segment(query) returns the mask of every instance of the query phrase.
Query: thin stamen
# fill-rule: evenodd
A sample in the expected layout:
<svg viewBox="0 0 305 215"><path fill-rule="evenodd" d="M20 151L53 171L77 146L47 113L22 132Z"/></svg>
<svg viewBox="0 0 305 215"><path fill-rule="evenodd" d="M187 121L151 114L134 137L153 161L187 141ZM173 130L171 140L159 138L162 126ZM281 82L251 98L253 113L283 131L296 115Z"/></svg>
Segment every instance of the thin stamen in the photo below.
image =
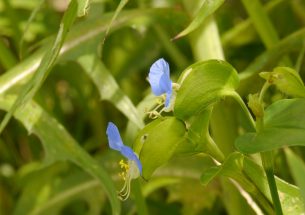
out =
<svg viewBox="0 0 305 215"><path fill-rule="evenodd" d="M129 197L130 191L130 187L131 177L127 177L129 178L127 179L125 184L128 185L126 186L128 187L124 186L124 188L127 188L123 190L119 193L119 196L120 200L124 201ZM123 191L125 190L125 192Z"/></svg>

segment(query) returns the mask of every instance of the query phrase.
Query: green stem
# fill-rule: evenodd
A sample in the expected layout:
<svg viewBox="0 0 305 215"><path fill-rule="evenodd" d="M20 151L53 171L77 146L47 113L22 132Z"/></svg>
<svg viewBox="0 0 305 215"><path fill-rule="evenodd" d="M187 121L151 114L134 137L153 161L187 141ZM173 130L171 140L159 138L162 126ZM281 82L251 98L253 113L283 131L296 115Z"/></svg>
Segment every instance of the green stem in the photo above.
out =
<svg viewBox="0 0 305 215"><path fill-rule="evenodd" d="M263 99L267 90L270 86L270 84L266 81L261 90L259 97L259 102L263 107Z"/></svg>
<svg viewBox="0 0 305 215"><path fill-rule="evenodd" d="M228 96L232 96L240 105L247 117L253 128L256 129L255 121L254 120L251 114L246 105L238 93L234 91L233 93Z"/></svg>
<svg viewBox="0 0 305 215"><path fill-rule="evenodd" d="M277 215L281 215L283 214L281 204L278 193L278 191L274 175L273 160L273 152L271 151L267 151L269 152L264 152L260 153L261 155L262 162L267 178L269 186L270 191L272 198L274 206L275 212Z"/></svg>
<svg viewBox="0 0 305 215"><path fill-rule="evenodd" d="M225 157L224 155L217 145L211 137L209 134L207 138L208 140L207 149L209 154L216 160L221 163L224 161Z"/></svg>
<svg viewBox="0 0 305 215"><path fill-rule="evenodd" d="M277 215L281 215L283 214L280 200L276 183L274 175L273 160L273 152L271 151L266 151L268 152L264 152L260 153L264 170L265 171L271 195L274 206L275 214ZM256 128L258 133L263 127L263 119L261 118L257 118Z"/></svg>
<svg viewBox="0 0 305 215"><path fill-rule="evenodd" d="M133 192L135 196L135 198L134 198L137 209L137 214L142 215L148 215L148 211L144 196L143 195L139 179L135 179L137 180L133 180L132 184Z"/></svg>
<svg viewBox="0 0 305 215"><path fill-rule="evenodd" d="M296 65L295 66L295 71L296 69L297 73L300 73L301 68L305 53L305 39L302 46L302 50L301 48L300 53L297 59Z"/></svg>
<svg viewBox="0 0 305 215"><path fill-rule="evenodd" d="M283 214L279 197L275 180L273 166L273 156L272 151L268 152L264 152L260 153L262 161L262 164L265 171L271 195L276 215L281 215ZM257 118L256 124L252 117L247 107L239 95L235 91L234 93L230 95L239 103L246 114L254 129L255 128L257 133L258 132L263 128L263 119L261 118ZM266 81L266 83L263 87L259 98L261 103L263 101L263 97L266 91L270 85Z"/></svg>
<svg viewBox="0 0 305 215"><path fill-rule="evenodd" d="M262 161L262 164L265 171L270 191L274 206L275 212L277 215L281 215L283 214L276 183L274 175L273 158L273 152L271 151L266 151L268 152L264 152L260 153ZM265 82L260 93L259 97L259 101L262 106L263 104L263 99L267 90L270 86L269 82ZM263 129L264 125L263 118L259 117L257 117L256 124L256 132L258 133Z"/></svg>

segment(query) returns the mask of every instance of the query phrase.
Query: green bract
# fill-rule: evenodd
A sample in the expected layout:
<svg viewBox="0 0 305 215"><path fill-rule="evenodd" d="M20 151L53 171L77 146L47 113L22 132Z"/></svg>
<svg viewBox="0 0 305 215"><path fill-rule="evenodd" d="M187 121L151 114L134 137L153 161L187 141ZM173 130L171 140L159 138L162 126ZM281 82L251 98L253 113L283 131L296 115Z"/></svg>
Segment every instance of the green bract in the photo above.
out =
<svg viewBox="0 0 305 215"><path fill-rule="evenodd" d="M210 61L199 62L192 65L185 70L179 78L178 83L181 85L177 93L174 110L174 114L179 118L186 119L193 115L196 115L206 109L212 104L216 102L224 96L232 94L239 85L239 80L238 75L235 69L229 64L223 61L217 60L208 60Z"/></svg>
<svg viewBox="0 0 305 215"><path fill-rule="evenodd" d="M299 76L296 71L290 68L286 67L277 67L271 72L264 72L260 73L260 76L270 83L276 85L279 90L284 93L295 97L305 97L305 90L304 85L301 78Z"/></svg>
<svg viewBox="0 0 305 215"><path fill-rule="evenodd" d="M160 118L150 123L140 131L136 139L134 147L134 151L138 154L142 164L143 168L142 176L146 179L149 179L155 169L164 164L171 158L175 151L177 146L186 140L184 138L186 130L185 126L183 122L174 117L166 117L164 118Z"/></svg>

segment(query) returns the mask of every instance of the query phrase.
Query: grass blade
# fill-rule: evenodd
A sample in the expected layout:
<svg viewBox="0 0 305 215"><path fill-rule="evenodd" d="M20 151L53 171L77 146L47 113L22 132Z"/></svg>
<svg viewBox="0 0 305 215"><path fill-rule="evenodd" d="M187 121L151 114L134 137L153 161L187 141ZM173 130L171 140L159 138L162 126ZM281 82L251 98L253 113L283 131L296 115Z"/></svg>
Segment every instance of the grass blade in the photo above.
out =
<svg viewBox="0 0 305 215"><path fill-rule="evenodd" d="M181 32L173 38L174 40L182 37L185 36L190 33L196 29L204 22L206 18L215 12L224 2L224 0L205 0L199 11L191 23Z"/></svg>
<svg viewBox="0 0 305 215"><path fill-rule="evenodd" d="M60 124L43 110L39 105L33 102L29 102L21 109L17 109L14 115L19 121L21 121L28 131L38 136L42 143L46 154L45 159L45 165L51 164L57 161L63 161L67 160L76 164L91 175L98 179L101 183L103 188L108 196L112 207L113 214L120 214L120 204L116 194L116 189L110 177L104 168L80 147L78 143L74 140L61 124ZM0 109L7 110L12 106L16 97L14 96L0 96Z"/></svg>
<svg viewBox="0 0 305 215"><path fill-rule="evenodd" d="M111 74L103 64L100 60L97 55L93 53L93 54L84 55L78 59L78 63L82 66L85 71L98 88L102 100L107 100L113 103L116 107L119 110L131 121L136 124L139 129L145 126L137 110L130 100L122 91Z"/></svg>
<svg viewBox="0 0 305 215"><path fill-rule="evenodd" d="M17 108L25 104L32 99L35 94L39 89L48 75L58 56L61 48L68 32L73 23L75 19L77 14L77 10L78 6L76 1L71 1L62 21L55 41L51 49L51 51L46 53L42 59L38 69L32 78L23 88L21 92L11 108L5 116L0 125L0 133L1 133L13 115Z"/></svg>

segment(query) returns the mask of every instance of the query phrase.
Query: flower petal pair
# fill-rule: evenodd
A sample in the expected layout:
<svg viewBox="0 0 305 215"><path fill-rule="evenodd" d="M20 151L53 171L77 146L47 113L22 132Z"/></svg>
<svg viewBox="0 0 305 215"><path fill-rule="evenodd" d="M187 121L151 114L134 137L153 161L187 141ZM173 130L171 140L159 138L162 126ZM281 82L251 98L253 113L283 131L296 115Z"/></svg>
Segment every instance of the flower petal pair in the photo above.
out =
<svg viewBox="0 0 305 215"><path fill-rule="evenodd" d="M131 160L135 161L140 172L141 175L142 173L142 166L140 161L138 157L130 147L124 145L122 140L118 129L114 123L110 122L109 121L107 128L106 133L108 137L109 146L110 148L120 152L121 154L129 160Z"/></svg>
<svg viewBox="0 0 305 215"><path fill-rule="evenodd" d="M149 77L148 77L150 85L151 85L152 91L154 95L159 96L163 94L167 94L166 95L165 107L168 107L170 103L170 99L172 95L172 82L170 78L170 72L168 63L162 58L158 60L150 67Z"/></svg>

